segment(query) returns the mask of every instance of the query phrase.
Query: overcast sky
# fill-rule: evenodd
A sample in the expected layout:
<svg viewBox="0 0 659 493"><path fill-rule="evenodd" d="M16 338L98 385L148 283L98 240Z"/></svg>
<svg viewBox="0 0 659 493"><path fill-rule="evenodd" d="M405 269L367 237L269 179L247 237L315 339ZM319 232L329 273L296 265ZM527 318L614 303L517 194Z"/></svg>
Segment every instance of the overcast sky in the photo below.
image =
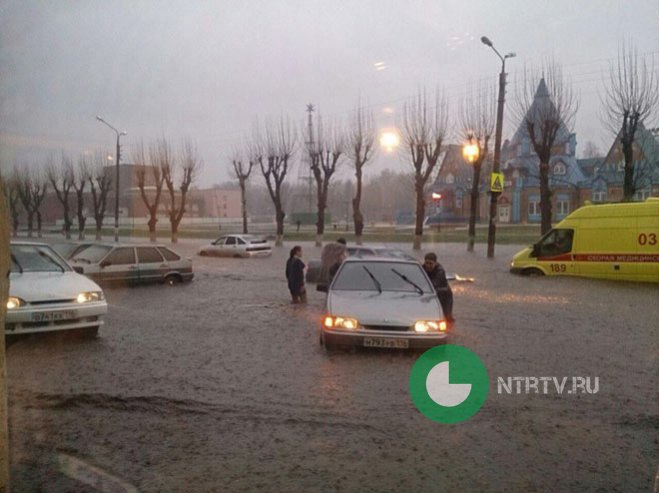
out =
<svg viewBox="0 0 659 493"><path fill-rule="evenodd" d="M122 162L128 161L135 145L163 135L175 143L185 136L195 141L206 167L198 186L207 186L227 179L228 155L243 136L248 136L254 120L286 114L297 124L304 121L306 103L313 102L323 115L346 119L359 100L373 110L379 128L394 126L403 102L421 88L445 87L454 118L468 82L486 78L494 84L501 64L493 52L479 41L486 34L501 52L515 51L518 57L508 61L509 81L514 84L514 72L551 56L562 64L581 100L575 128L580 148L591 139L604 151L611 141L598 115L599 96L611 62L623 41L633 41L641 54L653 53L659 68L659 4L658 0L531 1L458 1L316 0L118 1L54 1L4 0L0 5L0 147L1 166L43 160L46 153L66 151L73 156L98 149L114 152L114 133L94 119L98 114L127 134ZM381 152L373 170L402 167L400 159ZM512 135L512 113L507 111L504 138ZM508 98L515 92L511 83Z"/></svg>

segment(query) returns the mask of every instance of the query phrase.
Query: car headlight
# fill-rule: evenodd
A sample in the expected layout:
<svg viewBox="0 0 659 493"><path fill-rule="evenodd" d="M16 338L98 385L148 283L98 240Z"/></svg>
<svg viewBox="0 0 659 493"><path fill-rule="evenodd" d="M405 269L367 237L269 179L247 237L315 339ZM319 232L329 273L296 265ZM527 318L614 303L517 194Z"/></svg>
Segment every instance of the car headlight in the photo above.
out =
<svg viewBox="0 0 659 493"><path fill-rule="evenodd" d="M417 321L414 325L414 331L424 333L427 332L445 332L447 329L447 325L446 321L442 320L435 320L431 321Z"/></svg>
<svg viewBox="0 0 659 493"><path fill-rule="evenodd" d="M7 301L6 307L9 310L20 308L26 304L26 302L20 298L10 296Z"/></svg>
<svg viewBox="0 0 659 493"><path fill-rule="evenodd" d="M77 297L77 303L83 303L101 301L105 299L104 295L102 291L94 291L90 292L81 292Z"/></svg>
<svg viewBox="0 0 659 493"><path fill-rule="evenodd" d="M329 328L346 329L350 330L359 328L359 324L357 320L353 318L333 316L328 315L324 319L323 323L324 327Z"/></svg>

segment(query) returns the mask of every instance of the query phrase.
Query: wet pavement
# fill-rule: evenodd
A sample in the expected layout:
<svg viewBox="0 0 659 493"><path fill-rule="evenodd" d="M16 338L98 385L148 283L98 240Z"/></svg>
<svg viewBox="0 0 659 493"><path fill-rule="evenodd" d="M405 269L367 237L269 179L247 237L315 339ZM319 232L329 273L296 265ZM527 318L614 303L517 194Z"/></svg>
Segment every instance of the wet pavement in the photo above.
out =
<svg viewBox="0 0 659 493"><path fill-rule="evenodd" d="M507 491L555 490L651 490L658 466L659 389L658 366L659 286L568 278L523 278L508 274L509 257L521 247L498 245L496 260L484 259L484 245L468 255L463 245L440 244L434 248L446 270L476 278L474 283L454 284L456 326L450 342L470 348L482 358L490 375L490 391L484 407L468 422L445 426L425 419L412 405L408 390L409 372L419 354L388 350L326 353L318 344L318 326L325 296L309 287L309 306L290 306L283 268L291 243L267 259L202 258L193 255L201 241L185 240L174 249L193 257L196 279L187 285L106 289L110 310L96 340L55 337L29 338L8 347L12 491L95 491L130 491L130 485L140 491L403 491L482 490ZM497 395L497 376L599 376L599 393L571 395ZM320 258L319 249L303 243L305 259Z"/></svg>

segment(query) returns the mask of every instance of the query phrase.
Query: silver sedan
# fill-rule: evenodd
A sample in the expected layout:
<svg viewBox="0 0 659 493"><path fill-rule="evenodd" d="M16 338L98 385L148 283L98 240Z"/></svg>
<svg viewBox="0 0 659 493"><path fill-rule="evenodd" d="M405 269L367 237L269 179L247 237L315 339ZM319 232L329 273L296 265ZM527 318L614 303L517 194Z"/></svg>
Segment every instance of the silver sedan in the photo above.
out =
<svg viewBox="0 0 659 493"><path fill-rule="evenodd" d="M349 258L342 264L329 288L326 304L326 310L321 322L320 335L321 343L328 349L338 345L390 348L428 348L445 342L449 327L443 313L436 293L427 275L417 262L384 258Z"/></svg>
<svg viewBox="0 0 659 493"><path fill-rule="evenodd" d="M214 241L209 245L202 247L199 251L199 256L214 256L237 257L263 257L272 255L272 246L268 241L260 237L254 235L240 234L234 235L226 235L221 237Z"/></svg>

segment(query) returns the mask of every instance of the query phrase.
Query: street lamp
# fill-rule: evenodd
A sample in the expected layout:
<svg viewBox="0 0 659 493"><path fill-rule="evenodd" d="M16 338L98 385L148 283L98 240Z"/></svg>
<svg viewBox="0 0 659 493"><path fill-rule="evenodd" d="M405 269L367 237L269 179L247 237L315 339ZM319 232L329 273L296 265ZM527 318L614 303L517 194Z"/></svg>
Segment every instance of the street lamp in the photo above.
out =
<svg viewBox="0 0 659 493"><path fill-rule="evenodd" d="M478 140L474 141L473 135L468 135L468 142L463 145L463 156L469 163L473 165L473 179L471 185L471 196L469 223L468 234L469 236L467 248L467 252L473 252L475 240L475 228L476 216L478 208L478 201L479 187L482 159L479 161L480 153L480 148Z"/></svg>
<svg viewBox="0 0 659 493"><path fill-rule="evenodd" d="M120 161L120 137L128 134L124 131L120 132L101 117L97 115L96 119L109 127L115 132L117 137L116 144L116 169L115 192L115 222L114 226L115 238L115 242L119 242L119 224L118 220L119 212L119 187L120 171L119 167Z"/></svg>
<svg viewBox="0 0 659 493"><path fill-rule="evenodd" d="M492 49L502 62L502 67L499 76L499 83L497 113L496 131L495 140L494 159L492 173L499 173L500 169L500 159L503 115L505 96L505 86L506 82L505 63L506 59L515 57L516 53L510 52L503 56L497 51L489 37L483 36L481 42ZM497 212L497 202L500 192L491 192L490 209L489 215L488 236L487 257L491 259L494 255L495 235L495 219Z"/></svg>
<svg viewBox="0 0 659 493"><path fill-rule="evenodd" d="M472 164L478 159L479 155L479 146L473 141L473 137L470 137L468 143L465 143L462 150L463 156L468 162Z"/></svg>

